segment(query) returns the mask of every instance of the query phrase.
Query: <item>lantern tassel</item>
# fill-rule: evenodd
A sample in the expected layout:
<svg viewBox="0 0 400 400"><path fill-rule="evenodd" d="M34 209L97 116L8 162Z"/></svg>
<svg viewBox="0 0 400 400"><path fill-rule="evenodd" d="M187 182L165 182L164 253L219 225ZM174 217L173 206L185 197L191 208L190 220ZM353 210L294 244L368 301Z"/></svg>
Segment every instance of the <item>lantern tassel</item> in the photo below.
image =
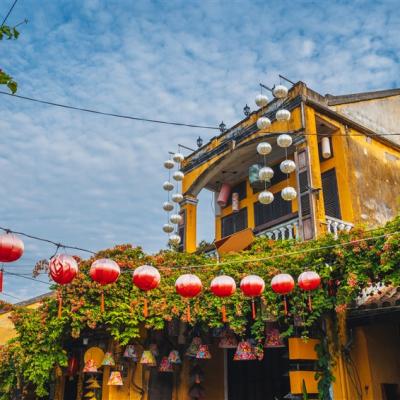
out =
<svg viewBox="0 0 400 400"><path fill-rule="evenodd" d="M61 292L59 292L58 295L58 319L61 319L62 315L62 309L63 301Z"/></svg>
<svg viewBox="0 0 400 400"><path fill-rule="evenodd" d="M186 311L187 322L191 322L191 315L190 304L188 303Z"/></svg>
<svg viewBox="0 0 400 400"><path fill-rule="evenodd" d="M256 313L255 302L253 298L251 302L252 312L252 317L254 321L256 318Z"/></svg>
<svg viewBox="0 0 400 400"><path fill-rule="evenodd" d="M222 322L225 323L227 322L226 310L226 306L224 305L222 305L221 310L222 318Z"/></svg>
<svg viewBox="0 0 400 400"><path fill-rule="evenodd" d="M104 292L102 289L101 293L101 297L100 310L102 314L105 310L104 299Z"/></svg>
<svg viewBox="0 0 400 400"><path fill-rule="evenodd" d="M284 307L284 315L287 316L288 314L288 307L287 302L285 294L283 299Z"/></svg>
<svg viewBox="0 0 400 400"><path fill-rule="evenodd" d="M311 295L309 293L308 300L308 307L310 312L314 311L313 310L312 305Z"/></svg>
<svg viewBox="0 0 400 400"><path fill-rule="evenodd" d="M143 313L144 318L147 318L148 316L148 302L147 298L144 298Z"/></svg>

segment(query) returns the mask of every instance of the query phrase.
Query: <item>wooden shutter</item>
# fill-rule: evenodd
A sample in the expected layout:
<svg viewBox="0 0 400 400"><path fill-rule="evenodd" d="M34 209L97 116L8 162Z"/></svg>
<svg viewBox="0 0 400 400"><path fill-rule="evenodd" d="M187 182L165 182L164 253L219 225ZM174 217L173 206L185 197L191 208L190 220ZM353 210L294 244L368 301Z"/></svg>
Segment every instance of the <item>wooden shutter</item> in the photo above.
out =
<svg viewBox="0 0 400 400"><path fill-rule="evenodd" d="M265 205L258 202L254 204L255 224L256 227L280 218L291 213L291 202L283 200L280 192L274 194L274 200L271 204Z"/></svg>
<svg viewBox="0 0 400 400"><path fill-rule="evenodd" d="M325 213L328 216L337 218L341 220L341 213L339 201L336 173L335 168L333 168L321 174L322 180L322 186L324 199Z"/></svg>
<svg viewBox="0 0 400 400"><path fill-rule="evenodd" d="M231 214L227 216L222 218L221 222L222 226L222 237L230 236L232 234L239 231L246 229L248 225L247 218L247 208L242 208L239 212Z"/></svg>

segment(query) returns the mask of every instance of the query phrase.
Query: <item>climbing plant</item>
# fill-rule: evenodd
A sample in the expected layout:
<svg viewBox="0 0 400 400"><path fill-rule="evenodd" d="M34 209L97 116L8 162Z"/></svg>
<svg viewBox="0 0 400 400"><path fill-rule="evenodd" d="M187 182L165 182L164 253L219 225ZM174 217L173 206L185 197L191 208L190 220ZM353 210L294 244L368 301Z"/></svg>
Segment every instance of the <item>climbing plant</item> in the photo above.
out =
<svg viewBox="0 0 400 400"><path fill-rule="evenodd" d="M0 25L0 41L4 39L12 40L12 39L16 40L19 36L19 31L14 27L10 27L6 25L2 25L1 27ZM0 68L0 85L6 85L13 94L17 91L17 83L13 78Z"/></svg>

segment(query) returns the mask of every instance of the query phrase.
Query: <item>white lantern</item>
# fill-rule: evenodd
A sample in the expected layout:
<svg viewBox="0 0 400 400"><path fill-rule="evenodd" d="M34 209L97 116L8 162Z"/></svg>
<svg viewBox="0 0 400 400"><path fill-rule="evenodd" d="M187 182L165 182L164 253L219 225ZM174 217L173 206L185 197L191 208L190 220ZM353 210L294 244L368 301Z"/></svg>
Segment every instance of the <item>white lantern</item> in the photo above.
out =
<svg viewBox="0 0 400 400"><path fill-rule="evenodd" d="M266 117L259 117L261 118L258 118L256 125L257 124L258 129L262 130L267 128L270 127L271 123L270 119Z"/></svg>
<svg viewBox="0 0 400 400"><path fill-rule="evenodd" d="M274 173L273 169L269 167L264 167L259 170L259 179L263 181L268 181L273 177Z"/></svg>
<svg viewBox="0 0 400 400"><path fill-rule="evenodd" d="M182 218L181 215L177 214L172 214L170 218L170 222L173 224L178 224L182 222Z"/></svg>
<svg viewBox="0 0 400 400"><path fill-rule="evenodd" d="M322 153L322 157L325 159L329 159L331 156L331 149L329 137L325 137L327 136L323 137L321 143Z"/></svg>
<svg viewBox="0 0 400 400"><path fill-rule="evenodd" d="M173 225L169 224L164 224L162 229L164 229L162 230L166 233L171 233L175 230L174 229Z"/></svg>
<svg viewBox="0 0 400 400"><path fill-rule="evenodd" d="M172 158L175 162L180 163L183 161L184 161L184 155L180 153L175 153Z"/></svg>
<svg viewBox="0 0 400 400"><path fill-rule="evenodd" d="M261 108L261 107L265 107L268 103L268 97L264 95L260 94L256 96L255 101L256 105Z"/></svg>
<svg viewBox="0 0 400 400"><path fill-rule="evenodd" d="M171 169L174 168L175 164L173 160L166 160L164 163L164 167L167 169Z"/></svg>
<svg viewBox="0 0 400 400"><path fill-rule="evenodd" d="M169 237L169 244L172 245L179 245L181 241L181 240L180 236L179 236L175 234L174 234Z"/></svg>
<svg viewBox="0 0 400 400"><path fill-rule="evenodd" d="M291 112L285 109L280 109L282 110L277 111L276 115L276 119L279 121L289 121L291 117Z"/></svg>
<svg viewBox="0 0 400 400"><path fill-rule="evenodd" d="M163 184L163 189L166 191L172 191L174 188L174 184L168 181L165 181Z"/></svg>
<svg viewBox="0 0 400 400"><path fill-rule="evenodd" d="M262 191L261 193L260 191L258 198L260 203L265 204L270 204L274 200L274 196L272 192L268 191Z"/></svg>
<svg viewBox="0 0 400 400"><path fill-rule="evenodd" d="M288 93L288 88L282 85L278 85L273 88L273 95L277 98L282 99L287 97Z"/></svg>
<svg viewBox="0 0 400 400"><path fill-rule="evenodd" d="M290 146L291 146L292 142L293 142L291 136L287 134L282 134L278 136L277 140L277 144L279 147L286 148Z"/></svg>
<svg viewBox="0 0 400 400"><path fill-rule="evenodd" d="M267 142L262 142L257 145L257 152L261 155L268 155L272 150L272 146Z"/></svg>
<svg viewBox="0 0 400 400"><path fill-rule="evenodd" d="M292 187L286 187L282 190L281 194L282 198L287 201L291 201L295 199L297 197L297 193L295 189Z"/></svg>
<svg viewBox="0 0 400 400"><path fill-rule="evenodd" d="M176 203L179 203L183 201L183 195L179 193L176 193L172 195L172 201Z"/></svg>
<svg viewBox="0 0 400 400"><path fill-rule="evenodd" d="M288 174L292 173L296 169L296 165L294 161L292 160L283 160L280 165L280 169L283 173Z"/></svg>
<svg viewBox="0 0 400 400"><path fill-rule="evenodd" d="M171 202L167 201L163 203L163 209L168 212L172 211L174 209L174 205Z"/></svg>
<svg viewBox="0 0 400 400"><path fill-rule="evenodd" d="M173 174L173 179L177 181L182 181L184 177L184 173L180 171L175 171Z"/></svg>

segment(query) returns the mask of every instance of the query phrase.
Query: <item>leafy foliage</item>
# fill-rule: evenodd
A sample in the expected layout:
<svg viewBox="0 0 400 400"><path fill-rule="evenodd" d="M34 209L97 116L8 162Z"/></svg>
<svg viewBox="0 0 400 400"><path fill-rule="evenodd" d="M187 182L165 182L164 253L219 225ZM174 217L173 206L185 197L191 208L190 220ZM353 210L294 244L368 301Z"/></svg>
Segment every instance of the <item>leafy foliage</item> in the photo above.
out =
<svg viewBox="0 0 400 400"><path fill-rule="evenodd" d="M19 32L15 27L11 27L4 25L0 27L0 40L6 39L8 40L17 39L19 36ZM17 91L17 82L14 81L12 77L5 72L0 69L0 85L6 85L10 90L13 94Z"/></svg>

